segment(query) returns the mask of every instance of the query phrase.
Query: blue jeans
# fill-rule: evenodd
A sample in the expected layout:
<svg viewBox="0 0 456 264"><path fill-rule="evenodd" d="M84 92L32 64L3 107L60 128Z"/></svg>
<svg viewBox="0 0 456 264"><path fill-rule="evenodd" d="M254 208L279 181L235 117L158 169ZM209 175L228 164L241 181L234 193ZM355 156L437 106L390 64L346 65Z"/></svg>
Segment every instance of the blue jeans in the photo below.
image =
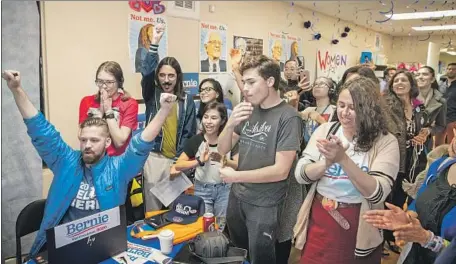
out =
<svg viewBox="0 0 456 264"><path fill-rule="evenodd" d="M226 224L226 213L231 185L232 184L221 183L217 184L209 183L205 183L195 180L194 195L200 197L204 200L206 213L213 213L217 219L217 223L219 226L219 230L223 230Z"/></svg>

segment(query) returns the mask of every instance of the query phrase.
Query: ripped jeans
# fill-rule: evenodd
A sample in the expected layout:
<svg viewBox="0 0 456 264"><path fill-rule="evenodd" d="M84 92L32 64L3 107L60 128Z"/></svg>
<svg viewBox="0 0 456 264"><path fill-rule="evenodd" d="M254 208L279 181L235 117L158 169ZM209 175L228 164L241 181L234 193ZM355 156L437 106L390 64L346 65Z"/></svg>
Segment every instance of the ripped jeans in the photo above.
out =
<svg viewBox="0 0 456 264"><path fill-rule="evenodd" d="M194 195L200 197L204 200L206 213L213 213L216 218L216 221L221 231L225 228L226 222L226 213L231 184L221 183L217 184L200 182L197 180L195 180L194 189Z"/></svg>
<svg viewBox="0 0 456 264"><path fill-rule="evenodd" d="M251 264L276 264L276 255L275 248L280 216L283 202L271 207L265 207L257 206L241 201L231 191L229 198L227 212L227 222L230 238L235 246L249 250L249 258Z"/></svg>

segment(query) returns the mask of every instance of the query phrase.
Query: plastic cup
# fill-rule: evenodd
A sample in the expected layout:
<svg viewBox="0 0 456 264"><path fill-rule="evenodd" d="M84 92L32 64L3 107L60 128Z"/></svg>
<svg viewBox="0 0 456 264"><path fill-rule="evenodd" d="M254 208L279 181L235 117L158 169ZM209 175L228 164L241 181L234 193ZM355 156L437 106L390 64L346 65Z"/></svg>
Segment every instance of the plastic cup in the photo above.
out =
<svg viewBox="0 0 456 264"><path fill-rule="evenodd" d="M170 254L172 251L173 247L174 233L172 230L166 229L162 231L161 231L158 236L160 245L160 251L164 254Z"/></svg>

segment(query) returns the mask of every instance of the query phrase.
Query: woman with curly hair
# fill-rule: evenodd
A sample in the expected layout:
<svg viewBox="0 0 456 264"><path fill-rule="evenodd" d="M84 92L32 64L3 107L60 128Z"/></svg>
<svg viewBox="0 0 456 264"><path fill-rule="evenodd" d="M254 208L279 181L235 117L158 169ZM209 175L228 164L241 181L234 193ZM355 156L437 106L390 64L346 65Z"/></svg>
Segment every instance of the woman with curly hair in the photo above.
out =
<svg viewBox="0 0 456 264"><path fill-rule="evenodd" d="M337 263L342 264L367 263L380 263L383 239L381 231L361 220L359 215L372 208L384 209L383 203L390 192L399 168L399 149L396 137L389 132L390 123L386 113L384 102L378 91L377 86L371 79L360 77L344 83L338 98L337 105L338 122L324 123L314 132L295 169L296 180L302 184L312 184L300 211L294 229L294 248L302 251L300 263L313 264Z"/></svg>

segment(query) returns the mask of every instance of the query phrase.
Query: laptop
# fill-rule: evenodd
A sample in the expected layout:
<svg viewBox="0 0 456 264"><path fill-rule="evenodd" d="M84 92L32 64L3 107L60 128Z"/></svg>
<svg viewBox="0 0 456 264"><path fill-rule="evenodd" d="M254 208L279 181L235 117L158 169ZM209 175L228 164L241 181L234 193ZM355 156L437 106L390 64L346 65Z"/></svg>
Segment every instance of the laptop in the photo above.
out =
<svg viewBox="0 0 456 264"><path fill-rule="evenodd" d="M93 264L101 262L127 250L127 234L125 205L117 207L88 216L80 219L57 226L46 231L47 243L47 254L40 255L41 258L47 258L48 264L78 264L82 263L89 264Z"/></svg>

